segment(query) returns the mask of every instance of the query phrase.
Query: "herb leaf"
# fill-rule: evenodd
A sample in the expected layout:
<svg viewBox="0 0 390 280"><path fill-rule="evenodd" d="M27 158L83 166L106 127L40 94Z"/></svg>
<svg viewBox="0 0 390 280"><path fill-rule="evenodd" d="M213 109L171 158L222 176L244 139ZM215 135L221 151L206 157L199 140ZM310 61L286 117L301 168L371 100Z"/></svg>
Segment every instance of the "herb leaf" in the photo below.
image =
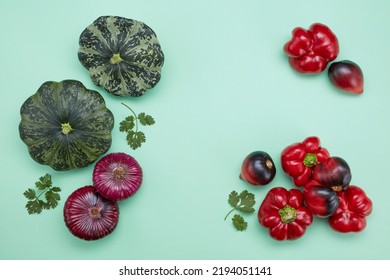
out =
<svg viewBox="0 0 390 280"><path fill-rule="evenodd" d="M243 231L246 230L248 225L244 218L240 215L239 214L235 214L232 219L233 224L235 228L239 231Z"/></svg>
<svg viewBox="0 0 390 280"><path fill-rule="evenodd" d="M27 202L26 207L29 214L40 214L42 212L42 208L43 208L40 204L38 200L31 200Z"/></svg>
<svg viewBox="0 0 390 280"><path fill-rule="evenodd" d="M237 207L238 203L240 199L238 193L236 191L232 191L229 196L228 203L233 207Z"/></svg>
<svg viewBox="0 0 390 280"><path fill-rule="evenodd" d="M153 125L155 122L153 117L149 115L146 115L145 113L141 113L138 115L138 119L142 125L147 126Z"/></svg>
<svg viewBox="0 0 390 280"><path fill-rule="evenodd" d="M35 190L34 190L30 188L26 190L23 194L27 199L31 200L35 199L36 195Z"/></svg>
<svg viewBox="0 0 390 280"><path fill-rule="evenodd" d="M58 201L60 200L60 195L58 193L54 192L51 190L50 190L45 193L45 197L47 202L47 206L53 209L58 205Z"/></svg>
<svg viewBox="0 0 390 280"><path fill-rule="evenodd" d="M252 213L256 210L253 207L255 203L255 201L254 194L250 193L249 192L245 190L246 191L241 192L239 196L240 201L241 201L240 205L237 206L240 211L246 213Z"/></svg>
<svg viewBox="0 0 390 280"><path fill-rule="evenodd" d="M52 187L52 182L51 175L46 174L38 179L40 180L35 183L35 187L41 192L37 195L37 193L33 188L28 188L23 194L28 200L26 207L29 214L39 214L45 209L53 209L57 206L59 201L60 201L60 197L59 192L62 190L58 187ZM45 200L40 198L44 193Z"/></svg>
<svg viewBox="0 0 390 280"><path fill-rule="evenodd" d="M126 132L131 131L134 127L135 126L134 117L132 116L128 116L121 122L120 123L119 130L122 132Z"/></svg>
<svg viewBox="0 0 390 280"><path fill-rule="evenodd" d="M139 131L135 132L133 131L129 131L127 135L127 141L129 146L134 150L140 147L141 147L142 143L146 142L146 138L143 132Z"/></svg>
<svg viewBox="0 0 390 280"><path fill-rule="evenodd" d="M252 213L256 210L253 207L255 203L255 198L254 194L250 193L246 190L244 190L239 195L236 191L232 191L229 195L228 202L233 208L226 215L224 220L228 219L227 218L230 214L231 213L236 210L245 213ZM242 231L246 229L247 227L247 223L241 215L235 214L232 219L233 224L237 230Z"/></svg>
<svg viewBox="0 0 390 280"><path fill-rule="evenodd" d="M142 144L146 142L146 137L143 132L139 130L139 124L143 126L149 126L154 125L155 121L153 117L142 112L137 115L130 107L123 103L121 104L126 107L132 112L132 116L128 116L124 120L120 122L119 130L126 133L127 135L126 137L128 145L134 150L142 146Z"/></svg>

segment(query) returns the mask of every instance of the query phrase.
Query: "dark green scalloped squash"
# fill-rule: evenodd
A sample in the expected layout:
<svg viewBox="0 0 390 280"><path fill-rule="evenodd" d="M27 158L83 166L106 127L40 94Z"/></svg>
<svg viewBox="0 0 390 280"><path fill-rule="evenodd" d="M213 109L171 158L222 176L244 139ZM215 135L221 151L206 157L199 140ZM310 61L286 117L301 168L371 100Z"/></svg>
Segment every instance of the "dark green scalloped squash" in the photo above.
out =
<svg viewBox="0 0 390 280"><path fill-rule="evenodd" d="M21 121L19 125L20 137L27 146L29 153L33 159L39 163L51 166L53 169L61 171L88 166L109 149L112 141L111 134L114 124L114 117L111 111L107 108L103 97L97 92L86 88L81 82L73 80L65 80L61 82L48 81L41 85L37 92L26 100L21 107Z"/></svg>
<svg viewBox="0 0 390 280"><path fill-rule="evenodd" d="M81 33L79 40L80 47L78 53L79 59L83 66L88 69L93 82L107 91L115 95L122 96L141 96L149 89L153 88L159 81L161 77L161 71L164 61L164 55L155 33L151 28L144 23L134 20L116 16L103 16L98 18Z"/></svg>

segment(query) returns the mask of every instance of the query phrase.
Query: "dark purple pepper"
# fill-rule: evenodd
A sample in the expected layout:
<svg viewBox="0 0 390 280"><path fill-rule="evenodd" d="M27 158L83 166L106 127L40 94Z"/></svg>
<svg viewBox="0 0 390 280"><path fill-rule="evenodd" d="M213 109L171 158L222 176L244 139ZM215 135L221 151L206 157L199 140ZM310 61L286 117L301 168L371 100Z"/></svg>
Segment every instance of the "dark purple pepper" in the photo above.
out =
<svg viewBox="0 0 390 280"><path fill-rule="evenodd" d="M342 90L348 92L355 94L359 94L363 93L364 84L364 80L362 71L360 67L355 63L351 61L347 60L332 63L328 69L328 75L329 79L333 85Z"/></svg>
<svg viewBox="0 0 390 280"><path fill-rule="evenodd" d="M321 162L313 169L312 176L313 180L317 182L320 186L332 188L335 192L341 191L345 191L348 187L351 181L351 171L349 166L345 160L339 157L329 157Z"/></svg>
<svg viewBox="0 0 390 280"><path fill-rule="evenodd" d="M326 187L318 186L313 180L305 186L303 194L305 201L307 207L313 215L324 218L329 216L333 214L337 209L340 203L339 198L337 194L333 189Z"/></svg>
<svg viewBox="0 0 390 280"><path fill-rule="evenodd" d="M240 176L239 177L243 180L252 185L261 186L266 185L272 181L275 176L276 172L275 164L269 154L265 152L261 151L256 151L249 154L244 160L242 164Z"/></svg>

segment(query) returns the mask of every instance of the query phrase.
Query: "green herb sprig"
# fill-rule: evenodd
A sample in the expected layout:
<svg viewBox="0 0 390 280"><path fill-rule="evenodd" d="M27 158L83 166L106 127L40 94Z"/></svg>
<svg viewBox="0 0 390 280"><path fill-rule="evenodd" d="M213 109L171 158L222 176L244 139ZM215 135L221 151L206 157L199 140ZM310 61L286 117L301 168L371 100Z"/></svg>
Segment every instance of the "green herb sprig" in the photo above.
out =
<svg viewBox="0 0 390 280"><path fill-rule="evenodd" d="M127 133L127 137L126 137L128 145L134 150L140 147L144 143L146 142L146 137L143 132L139 130L139 124L143 126L150 126L156 123L154 119L151 115L144 114L144 112L137 114L127 104L121 103L131 111L133 115L127 117L122 121L120 122L119 131Z"/></svg>
<svg viewBox="0 0 390 280"><path fill-rule="evenodd" d="M58 187L52 187L52 179L50 174L46 174L38 179L40 180L35 183L35 187L40 191L38 195L34 188L28 188L23 194L28 200L26 207L29 214L40 214L44 210L53 209L57 206L59 201L60 201L60 197L59 192L62 190ZM45 200L41 199L42 195L44 195Z"/></svg>
<svg viewBox="0 0 390 280"><path fill-rule="evenodd" d="M239 195L236 191L232 191L229 195L228 203L233 207L226 215L224 220L226 220L231 213L236 210L245 213L252 213L256 210L253 207L255 203L255 198L254 194L250 193L246 190L244 190ZM239 214L235 214L232 219L233 224L235 228L239 231L243 231L248 228L247 227L248 225L244 218L240 215Z"/></svg>

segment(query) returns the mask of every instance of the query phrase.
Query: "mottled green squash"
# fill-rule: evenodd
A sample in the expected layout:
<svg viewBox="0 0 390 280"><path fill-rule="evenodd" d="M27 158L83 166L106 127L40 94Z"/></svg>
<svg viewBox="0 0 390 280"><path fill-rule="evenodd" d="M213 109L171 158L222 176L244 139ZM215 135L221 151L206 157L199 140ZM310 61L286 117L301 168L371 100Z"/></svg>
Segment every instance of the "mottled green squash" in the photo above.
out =
<svg viewBox="0 0 390 280"><path fill-rule="evenodd" d="M28 98L23 104L20 111L21 119L19 126L20 139L27 145L29 153L33 159L39 163L51 166L55 170L61 171L88 166L109 149L112 141L111 134L114 124L114 117L111 111L107 108L103 97L97 92L86 88L81 82L73 80L65 80L61 82L48 81L42 84L36 93Z"/></svg>
<svg viewBox="0 0 390 280"><path fill-rule="evenodd" d="M116 16L103 16L98 18L81 33L79 40L79 46L78 57L83 66L88 69L93 82L107 91L115 95L122 96L141 96L149 89L154 87L160 80L161 76L161 71L164 61L164 55L155 33L150 27L141 22L134 20Z"/></svg>

